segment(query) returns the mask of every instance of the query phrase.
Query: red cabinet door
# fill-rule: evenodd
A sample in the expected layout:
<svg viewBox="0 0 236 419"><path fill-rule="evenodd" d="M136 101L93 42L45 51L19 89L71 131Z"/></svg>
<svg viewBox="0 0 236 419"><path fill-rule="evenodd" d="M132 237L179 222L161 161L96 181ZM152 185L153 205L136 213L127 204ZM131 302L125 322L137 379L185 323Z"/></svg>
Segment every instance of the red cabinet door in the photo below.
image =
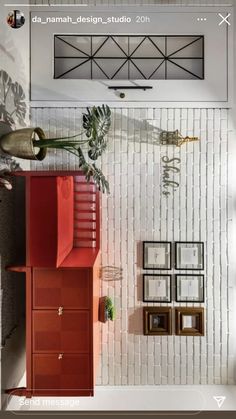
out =
<svg viewBox="0 0 236 419"><path fill-rule="evenodd" d="M37 309L46 308L55 308L62 306L65 308L85 309L89 308L89 298L90 294L89 285L89 271L85 269L69 269L65 270L61 269L33 269L33 308Z"/></svg>
<svg viewBox="0 0 236 419"><path fill-rule="evenodd" d="M88 353L90 350L90 337L91 333L90 328L89 311L83 310L66 310L60 315L58 314L58 310L34 310L33 313L32 331L33 339L33 352L67 352Z"/></svg>
<svg viewBox="0 0 236 419"><path fill-rule="evenodd" d="M64 395L64 396L72 394L88 395L88 391L92 391L92 379L91 374L90 359L88 354L61 354L33 354L33 391L40 394L40 391L45 394L52 395Z"/></svg>

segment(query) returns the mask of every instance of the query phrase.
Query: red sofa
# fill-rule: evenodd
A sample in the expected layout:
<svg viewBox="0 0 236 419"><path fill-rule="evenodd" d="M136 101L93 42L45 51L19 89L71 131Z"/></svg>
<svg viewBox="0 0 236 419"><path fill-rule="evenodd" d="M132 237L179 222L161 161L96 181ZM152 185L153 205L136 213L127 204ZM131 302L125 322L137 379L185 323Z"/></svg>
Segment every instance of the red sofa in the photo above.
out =
<svg viewBox="0 0 236 419"><path fill-rule="evenodd" d="M59 267L70 255L74 260L75 249L82 248L89 252L91 248L96 249L100 249L100 194L97 190L93 182L87 183L81 172L65 171L44 172L23 172L26 179L27 189L26 216L27 220L26 239L27 244L26 253L26 265L38 267Z"/></svg>
<svg viewBox="0 0 236 419"><path fill-rule="evenodd" d="M73 248L74 209L74 181L72 176L59 176L53 177L45 176L35 177L31 177L30 190L30 200L29 217L30 227L29 248L30 252L29 257L29 263L31 266L58 267Z"/></svg>

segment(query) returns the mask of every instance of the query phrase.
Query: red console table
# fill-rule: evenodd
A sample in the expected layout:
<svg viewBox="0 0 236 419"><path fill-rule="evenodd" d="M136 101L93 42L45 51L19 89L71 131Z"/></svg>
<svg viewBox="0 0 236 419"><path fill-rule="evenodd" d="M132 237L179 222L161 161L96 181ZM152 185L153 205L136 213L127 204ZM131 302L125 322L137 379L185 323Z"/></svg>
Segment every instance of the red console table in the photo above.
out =
<svg viewBox="0 0 236 419"><path fill-rule="evenodd" d="M5 390L11 395L38 396L93 396L99 353L99 279L100 257L100 196L93 182L87 183L80 172L71 171L44 172L15 172L15 176L25 176L26 186L26 266L9 266L7 270L25 272L26 276L26 387Z"/></svg>

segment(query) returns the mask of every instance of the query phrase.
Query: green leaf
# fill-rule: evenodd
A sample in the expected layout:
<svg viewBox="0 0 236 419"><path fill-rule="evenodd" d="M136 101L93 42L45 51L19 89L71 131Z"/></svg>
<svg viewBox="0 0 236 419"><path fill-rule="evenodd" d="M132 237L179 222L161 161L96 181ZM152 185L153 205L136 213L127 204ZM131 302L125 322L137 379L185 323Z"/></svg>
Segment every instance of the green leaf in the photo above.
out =
<svg viewBox="0 0 236 419"><path fill-rule="evenodd" d="M98 157L102 155L102 154L105 150L107 146L107 145L106 141L102 138L101 138L96 141L90 140L89 142L89 146L91 147L88 153L89 158L93 160L97 160Z"/></svg>
<svg viewBox="0 0 236 419"><path fill-rule="evenodd" d="M111 123L111 113L110 108L106 105L102 105L102 107L98 106L98 107L93 106L91 109L87 107L87 113L83 115L83 126L86 131L86 133L87 137L91 138L91 137L95 140L99 138L103 137L108 133Z"/></svg>
<svg viewBox="0 0 236 419"><path fill-rule="evenodd" d="M98 188L100 190L104 193L110 193L109 184L105 177L100 169L98 169L94 163L92 164L93 170L93 177L94 181Z"/></svg>
<svg viewBox="0 0 236 419"><path fill-rule="evenodd" d="M115 318L115 307L114 306L112 307L108 310L108 318L113 321Z"/></svg>
<svg viewBox="0 0 236 419"><path fill-rule="evenodd" d="M110 297L106 297L105 302L105 308L107 309L111 309L109 308L113 307L112 299Z"/></svg>
<svg viewBox="0 0 236 419"><path fill-rule="evenodd" d="M115 308L111 298L109 297L105 297L105 308L107 312L108 316L108 317L110 320L114 320L115 318Z"/></svg>
<svg viewBox="0 0 236 419"><path fill-rule="evenodd" d="M69 149L67 150L70 151L74 154L78 155L79 159L79 166L80 168L83 172L87 181L89 182L91 177L93 177L93 180L99 190L100 190L104 193L110 193L109 186L109 184L105 177L100 169L97 168L95 164L89 164L86 160L82 151L80 147L77 147L79 148L73 150Z"/></svg>

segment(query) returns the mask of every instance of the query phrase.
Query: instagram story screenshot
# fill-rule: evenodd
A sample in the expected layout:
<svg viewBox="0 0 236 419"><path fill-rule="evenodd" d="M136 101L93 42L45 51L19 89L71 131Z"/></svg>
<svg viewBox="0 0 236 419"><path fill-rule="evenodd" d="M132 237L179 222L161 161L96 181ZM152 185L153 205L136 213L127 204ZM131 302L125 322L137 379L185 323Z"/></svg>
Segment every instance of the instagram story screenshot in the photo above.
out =
<svg viewBox="0 0 236 419"><path fill-rule="evenodd" d="M0 243L1 413L11 414L92 414L137 414L204 415L210 413L232 415L236 410L236 145L236 0L0 0Z"/></svg>

